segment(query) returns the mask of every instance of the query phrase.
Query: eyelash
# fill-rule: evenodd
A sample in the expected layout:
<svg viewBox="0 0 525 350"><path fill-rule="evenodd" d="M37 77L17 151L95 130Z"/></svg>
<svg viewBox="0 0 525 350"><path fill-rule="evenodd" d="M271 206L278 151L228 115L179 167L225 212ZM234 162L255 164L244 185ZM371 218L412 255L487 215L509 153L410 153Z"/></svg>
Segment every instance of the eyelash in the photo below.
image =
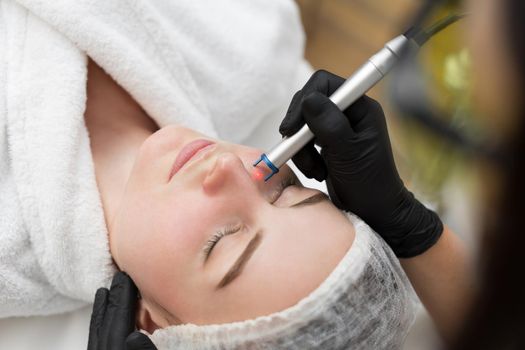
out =
<svg viewBox="0 0 525 350"><path fill-rule="evenodd" d="M223 230L219 231L212 235L210 239L208 241L203 249L206 258L209 256L212 250L219 241L219 240L225 236L235 233L241 230L241 225L236 225L234 226L228 227Z"/></svg>
<svg viewBox="0 0 525 350"><path fill-rule="evenodd" d="M271 203L273 204L278 199L285 188L289 186L294 185L296 184L295 179L295 178L291 176L287 176L289 177L286 177L279 183L274 191L274 195L272 197Z"/></svg>
<svg viewBox="0 0 525 350"><path fill-rule="evenodd" d="M210 238L203 249L206 258L208 258L212 250L222 237L238 232L241 228L241 225L236 225L217 232ZM273 204L279 197L285 188L292 185L296 184L295 178L291 176L286 177L279 183L274 191L274 194L271 203Z"/></svg>

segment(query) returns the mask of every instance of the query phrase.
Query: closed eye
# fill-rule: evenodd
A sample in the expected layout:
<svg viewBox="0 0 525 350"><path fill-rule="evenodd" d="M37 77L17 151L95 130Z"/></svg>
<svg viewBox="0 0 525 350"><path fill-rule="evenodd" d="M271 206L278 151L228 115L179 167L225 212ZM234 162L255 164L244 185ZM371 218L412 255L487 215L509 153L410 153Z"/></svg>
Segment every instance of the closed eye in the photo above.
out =
<svg viewBox="0 0 525 350"><path fill-rule="evenodd" d="M281 195L285 188L292 185L297 185L298 181L296 177L292 175L284 177L282 180L277 186L274 191L270 202L272 204L276 202L277 200Z"/></svg>
<svg viewBox="0 0 525 350"><path fill-rule="evenodd" d="M216 232L211 236L210 237L206 243L203 249L204 256L206 261L209 257L213 249L220 240L221 239L225 236L230 235L236 233L240 231L242 227L242 225L238 224L234 226L230 226Z"/></svg>

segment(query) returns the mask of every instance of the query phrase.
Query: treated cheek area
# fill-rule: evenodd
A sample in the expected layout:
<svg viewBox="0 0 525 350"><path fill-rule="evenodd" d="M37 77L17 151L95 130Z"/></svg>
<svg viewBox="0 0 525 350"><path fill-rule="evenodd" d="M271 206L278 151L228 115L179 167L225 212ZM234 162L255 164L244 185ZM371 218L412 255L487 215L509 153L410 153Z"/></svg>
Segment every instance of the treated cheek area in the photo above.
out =
<svg viewBox="0 0 525 350"><path fill-rule="evenodd" d="M251 175L252 179L256 182L263 182L265 177L265 175L263 170L257 167L254 167L252 170Z"/></svg>

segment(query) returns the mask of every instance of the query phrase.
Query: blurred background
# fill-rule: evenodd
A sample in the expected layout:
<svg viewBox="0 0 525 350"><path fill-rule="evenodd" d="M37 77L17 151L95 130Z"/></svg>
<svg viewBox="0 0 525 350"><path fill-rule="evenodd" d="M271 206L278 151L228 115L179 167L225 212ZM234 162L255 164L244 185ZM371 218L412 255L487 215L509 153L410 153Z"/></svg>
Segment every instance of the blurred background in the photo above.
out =
<svg viewBox="0 0 525 350"><path fill-rule="evenodd" d="M370 91L369 95L380 102L385 112L397 165L403 179L410 189L429 206L438 211L446 223L466 240L471 249L476 250L476 225L480 210L478 206L479 180L477 176L479 165L458 148L429 130L401 109L394 96L400 95L395 73ZM346 78L388 41L407 30L415 12L422 3L417 0L297 0L307 37L305 56L315 69L324 69ZM456 23L439 34L427 43L418 56L413 70L421 81L408 82L415 86L428 87L417 91L411 98L417 102L424 99L438 115L441 121L471 135L477 136L483 133L482 126L475 124L476 118L470 118L469 97L469 54L463 39L463 24ZM427 349L440 346L432 323L423 307L405 344L405 349ZM453 12L459 12L460 8L443 8L434 15L436 20ZM410 79L411 74L404 74L406 78Z"/></svg>
<svg viewBox="0 0 525 350"><path fill-rule="evenodd" d="M470 247L475 251L477 240L473 233L477 231L480 210L478 169L480 165L442 138L438 137L401 110L393 97L398 92L394 74L370 91L369 95L379 101L385 110L397 166L408 188L417 193L417 197L439 212L444 222L465 239ZM389 40L405 31L421 1L415 0L297 0L307 37L305 56L315 69L324 69L346 78ZM463 41L462 24L458 23L445 30L428 43L417 58L417 75L428 89L412 96L414 100L428 100L446 123L473 134L483 134L482 126L476 125L470 117L469 98L469 55ZM73 314L52 316L43 318L0 320L0 329L4 335L14 334L18 330L29 326L36 342L53 334L57 324L61 325L62 331L54 343L61 349L72 349L87 342L87 332L91 307L89 306ZM434 327L425 310L421 308L416 321L405 343L405 350L438 348L439 343ZM19 348L16 337L2 341L5 348ZM444 8L435 17L442 16L455 9Z"/></svg>

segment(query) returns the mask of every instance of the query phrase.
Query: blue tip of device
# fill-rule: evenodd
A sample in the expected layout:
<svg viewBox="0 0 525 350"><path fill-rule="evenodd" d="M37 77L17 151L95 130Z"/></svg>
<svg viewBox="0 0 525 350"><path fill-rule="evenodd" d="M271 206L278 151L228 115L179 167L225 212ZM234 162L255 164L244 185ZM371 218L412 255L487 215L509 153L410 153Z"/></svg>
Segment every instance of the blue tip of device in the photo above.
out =
<svg viewBox="0 0 525 350"><path fill-rule="evenodd" d="M262 160L272 172L264 178L264 180L265 182L269 180L273 175L279 172L279 168L278 168L270 161L266 155L266 154L263 153L259 159L253 164L253 166L257 166Z"/></svg>

